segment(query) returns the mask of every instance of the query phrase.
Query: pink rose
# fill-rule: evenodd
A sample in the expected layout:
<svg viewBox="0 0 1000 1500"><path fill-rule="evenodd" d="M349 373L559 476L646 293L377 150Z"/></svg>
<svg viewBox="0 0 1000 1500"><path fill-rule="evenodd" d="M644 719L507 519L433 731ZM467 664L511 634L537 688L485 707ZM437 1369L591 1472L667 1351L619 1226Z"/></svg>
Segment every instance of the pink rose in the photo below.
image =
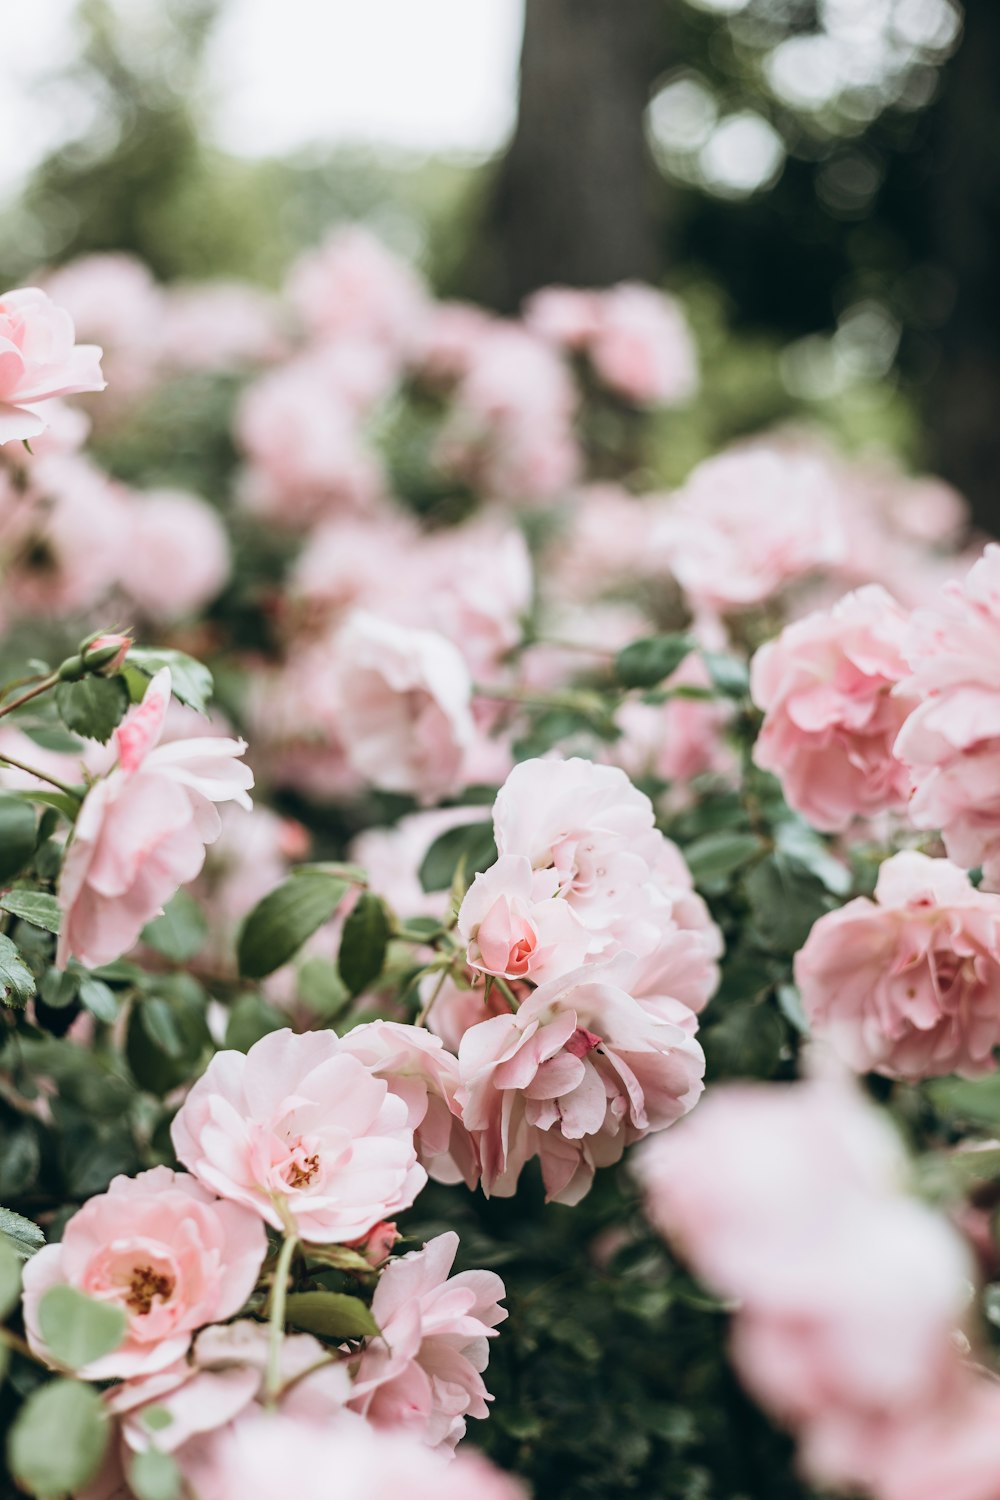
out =
<svg viewBox="0 0 1000 1500"><path fill-rule="evenodd" d="M615 713L623 737L609 745L605 753L611 763L618 764L634 777L652 774L669 782L686 783L709 772L733 779L737 763L724 735L733 710L718 700L680 697L659 704L647 703L638 698L627 699ZM693 651L663 685L667 690L684 687L709 688L712 684L701 656Z"/></svg>
<svg viewBox="0 0 1000 1500"><path fill-rule="evenodd" d="M470 710L471 684L467 669L456 647L435 632L407 629L359 610L350 617L337 638L337 678L341 706L339 727L349 761L370 784L386 790L410 793L429 800L456 790L462 783L463 760L473 740L474 728Z"/></svg>
<svg viewBox="0 0 1000 1500"><path fill-rule="evenodd" d="M672 841L663 838L653 869L654 884L666 903L657 944L647 955L636 961L630 983L630 993L648 1009L659 1011L669 1001L666 1018L675 1019L674 1005L678 1002L695 1013L700 1012L717 989L720 977L719 963L724 947L721 931L713 920L703 899L694 889L691 874L680 851Z"/></svg>
<svg viewBox="0 0 1000 1500"><path fill-rule="evenodd" d="M663 406L679 404L691 398L698 386L697 353L687 320L678 302L655 288L627 281L599 294L596 329L588 344L595 375L609 388L637 406Z"/></svg>
<svg viewBox="0 0 1000 1500"><path fill-rule="evenodd" d="M933 859L911 850L889 858L880 868L874 901L861 897L817 920L794 965L804 1007L815 1029L852 1068L915 1081L956 1071L971 1077L994 1070L993 1049L1000 1044L1000 897L975 890L965 872L944 859Z"/></svg>
<svg viewBox="0 0 1000 1500"><path fill-rule="evenodd" d="M467 945L468 964L478 971L511 979L527 979L537 984L576 968L584 961L589 944L589 934L566 900L556 893L558 877L554 870L549 872L552 895L544 896L527 857L504 854L488 871L477 874L462 903L457 922L458 934Z"/></svg>
<svg viewBox="0 0 1000 1500"><path fill-rule="evenodd" d="M466 1126L479 1141L483 1189L488 1195L511 1196L525 1162L539 1156L548 1199L573 1205L588 1192L596 1167L617 1162L628 1144L667 1126L694 1107L703 1088L704 1056L689 1027L653 1015L625 990L633 961L624 954L617 961L586 966L540 987L513 1012L472 1025L461 1038L458 1054L462 1083L458 1096Z"/></svg>
<svg viewBox="0 0 1000 1500"><path fill-rule="evenodd" d="M1000 886L1000 545L990 543L963 582L944 585L936 605L915 611L904 652L912 673L902 688L920 701L902 727L894 749L910 770L915 788L908 813L917 828L941 829L949 857L966 868L981 864L989 886Z"/></svg>
<svg viewBox="0 0 1000 1500"><path fill-rule="evenodd" d="M197 496L174 490L156 490L137 497L130 518L127 561L123 569L122 584L145 618L159 622L172 622L198 613L218 595L230 576L231 562L228 534L217 512Z"/></svg>
<svg viewBox="0 0 1000 1500"><path fill-rule="evenodd" d="M529 760L513 767L494 804L494 828L499 854L526 857L534 871L533 892L542 899L559 894L589 933L588 957L609 956L623 950L644 955L656 948L669 923L669 903L654 872L665 841L654 825L653 806L620 769L578 758Z"/></svg>
<svg viewBox="0 0 1000 1500"><path fill-rule="evenodd" d="M342 1038L341 1049L358 1058L375 1077L385 1080L391 1093L405 1102L418 1159L433 1180L452 1184L464 1180L471 1190L478 1182L479 1172L475 1147L463 1125L456 1096L460 1081L457 1058L445 1048L440 1038L416 1026L379 1020L355 1027Z"/></svg>
<svg viewBox="0 0 1000 1500"><path fill-rule="evenodd" d="M830 466L815 457L761 445L748 445L728 450L697 465L649 537L650 551L672 572L697 609L737 610L758 606L788 585L819 569L838 566L846 552L840 486Z"/></svg>
<svg viewBox="0 0 1000 1500"><path fill-rule="evenodd" d="M422 341L428 311L426 291L415 272L361 225L352 225L334 230L320 247L303 255L291 269L288 291L303 323L314 336L332 341L363 340L386 346L401 357L417 348Z"/></svg>
<svg viewBox="0 0 1000 1500"><path fill-rule="evenodd" d="M785 627L777 639L763 646L754 656L751 671L751 696L766 715L754 751L755 763L779 776L788 803L821 831L842 831L858 816L869 816L905 805L909 790L909 772L893 755L893 745L913 701L893 691L906 672L902 651L908 617L884 590L874 584L847 595L829 611L819 611Z"/></svg>
<svg viewBox="0 0 1000 1500"><path fill-rule="evenodd" d="M402 1428L433 1448L452 1449L465 1434L467 1417L486 1418L490 1397L481 1378L488 1360L488 1340L508 1313L497 1304L506 1293L501 1278L489 1271L466 1271L448 1279L459 1244L458 1235L450 1231L428 1242L423 1249L392 1261L380 1275L372 1304L372 1314L382 1333L364 1348L355 1379L350 1406L378 1428Z"/></svg>
<svg viewBox="0 0 1000 1500"><path fill-rule="evenodd" d="M127 1316L127 1332L122 1346L81 1370L82 1378L98 1380L135 1376L162 1370L185 1353L196 1330L209 1322L232 1317L250 1298L268 1247L262 1225L256 1216L228 1202L220 1202L192 1178L160 1166L131 1178L116 1176L107 1191L90 1199L66 1224L61 1242L43 1247L23 1268L25 1327L33 1351L51 1364L38 1319L41 1297L52 1287L65 1284L98 1300L115 1303Z"/></svg>
<svg viewBox="0 0 1000 1500"><path fill-rule="evenodd" d="M100 367L101 349L94 345L76 345L74 325L69 313L54 304L47 294L36 287L5 292L0 298L0 445L13 440L32 438L42 433L46 424L37 406L50 398L104 389L105 383Z"/></svg>
<svg viewBox="0 0 1000 1500"><path fill-rule="evenodd" d="M63 919L56 962L62 969L72 956L91 967L112 961L132 946L144 925L155 916L180 886L194 879L203 866L206 846L220 836L221 822L215 803L233 801L250 811L248 788L254 784L251 771L237 759L246 747L242 741L210 736L158 745L170 699L170 672L164 668L151 682L141 703L131 708L113 734L118 760L113 770L90 788L83 802L63 864L58 893Z"/></svg>
<svg viewBox="0 0 1000 1500"><path fill-rule="evenodd" d="M256 1412L223 1433L198 1494L208 1500L273 1500L281 1494L295 1495L296 1500L329 1500L333 1492L339 1500L466 1500L527 1500L521 1485L496 1469L479 1454L461 1452L450 1462L420 1443L396 1434L377 1432L363 1422L325 1428L280 1414Z"/></svg>
<svg viewBox="0 0 1000 1500"><path fill-rule="evenodd" d="M952 1401L928 1410L921 1410L916 1420L900 1423L890 1432L881 1436L874 1486L880 1500L996 1500L1000 1460L1000 1389L994 1379L970 1373Z"/></svg>
<svg viewBox="0 0 1000 1500"><path fill-rule="evenodd" d="M175 1117L170 1134L179 1159L203 1182L224 1197L251 1208L270 1225L315 1243L343 1242L361 1237L379 1221L410 1206L427 1179L417 1162L407 1104L351 1054L331 1031L296 1035L284 1029L263 1037L245 1055L234 1050L217 1053Z"/></svg>

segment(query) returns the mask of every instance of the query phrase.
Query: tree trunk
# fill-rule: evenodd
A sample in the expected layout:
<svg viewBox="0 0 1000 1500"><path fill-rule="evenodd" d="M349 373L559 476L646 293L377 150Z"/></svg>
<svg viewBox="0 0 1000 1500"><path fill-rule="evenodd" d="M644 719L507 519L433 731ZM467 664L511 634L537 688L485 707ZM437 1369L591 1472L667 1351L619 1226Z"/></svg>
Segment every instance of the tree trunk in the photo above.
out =
<svg viewBox="0 0 1000 1500"><path fill-rule="evenodd" d="M601 287L629 277L656 280L659 267L657 224L658 179L644 135L643 114L652 83L663 67L664 0L527 0L521 61L519 117L513 141L499 172L482 241L478 292L503 310L513 310L526 294L546 283Z"/></svg>

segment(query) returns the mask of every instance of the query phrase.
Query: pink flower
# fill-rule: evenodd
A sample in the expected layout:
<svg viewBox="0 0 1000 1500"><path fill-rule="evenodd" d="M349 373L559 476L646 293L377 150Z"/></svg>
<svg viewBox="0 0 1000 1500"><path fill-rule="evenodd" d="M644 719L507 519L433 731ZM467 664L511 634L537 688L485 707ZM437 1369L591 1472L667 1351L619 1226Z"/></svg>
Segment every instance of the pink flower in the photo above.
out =
<svg viewBox="0 0 1000 1500"><path fill-rule="evenodd" d="M440 1038L416 1026L379 1020L353 1028L342 1038L341 1049L356 1057L407 1106L409 1127L413 1130L418 1160L433 1180L450 1184L463 1180L472 1189L479 1178L478 1160L473 1144L461 1120L456 1096L460 1081L457 1058L445 1048Z"/></svg>
<svg viewBox="0 0 1000 1500"><path fill-rule="evenodd" d="M589 934L566 900L555 894L558 878L554 870L550 872L551 896L542 896L528 858L517 855L504 855L486 872L477 874L463 901L458 916L457 933L468 945L468 963L478 971L511 979L528 979L537 984L578 967L584 960L589 944Z"/></svg>
<svg viewBox="0 0 1000 1500"><path fill-rule="evenodd" d="M900 1423L891 1432L882 1435L874 1483L879 1500L973 1500L995 1500L1000 1469L1000 1389L994 1379L970 1375L951 1402L920 1412L916 1420Z"/></svg>
<svg viewBox="0 0 1000 1500"><path fill-rule="evenodd" d="M596 332L589 342L589 353L597 379L628 400L640 406L664 406L682 403L695 393L698 383L697 354L688 323L678 302L652 287L626 282L600 294Z"/></svg>
<svg viewBox="0 0 1000 1500"><path fill-rule="evenodd" d="M993 1049L1000 1044L1000 897L975 890L964 871L944 859L933 859L913 851L903 851L882 864L873 901L860 897L818 919L795 963L796 976L804 1006L816 1030L852 1068L913 1080L957 1072L973 1076L994 1070Z"/></svg>
<svg viewBox="0 0 1000 1500"><path fill-rule="evenodd" d="M104 389L105 383L100 367L101 349L92 345L76 345L73 320L64 309L55 305L46 293L35 287L6 292L0 298L0 444L41 434L47 424L37 405L54 397Z"/></svg>
<svg viewBox="0 0 1000 1500"><path fill-rule="evenodd" d="M212 281L202 285L172 286L166 290L159 353L161 361L171 369L189 370L228 371L266 363L280 356L284 349L277 306L269 296L252 286L238 282Z"/></svg>
<svg viewBox="0 0 1000 1500"><path fill-rule="evenodd" d="M526 760L513 768L494 804L494 828L499 854L526 857L535 873L532 890L541 899L559 894L589 933L588 957L608 956L621 950L644 955L655 949L669 922L669 905L654 872L663 847L663 836L655 829L652 805L620 769L577 758Z"/></svg>
<svg viewBox="0 0 1000 1500"><path fill-rule="evenodd" d="M258 1217L230 1203L219 1201L191 1177L160 1166L131 1178L116 1176L106 1192L92 1198L67 1222L61 1242L43 1247L23 1268L25 1327L34 1352L51 1364L39 1322L39 1304L46 1290L65 1284L92 1297L121 1307L128 1320L123 1345L80 1371L86 1380L128 1377L162 1370L185 1353L196 1330L209 1322L234 1316L252 1293L266 1253L266 1237Z"/></svg>
<svg viewBox="0 0 1000 1500"><path fill-rule="evenodd" d="M222 825L215 803L234 801L250 811L251 771L237 759L246 747L242 741L210 736L158 745L170 699L170 672L164 668L151 682L142 703L131 708L113 734L119 760L113 770L90 788L83 802L63 864L58 892L63 918L56 961L62 968L72 956L91 967L110 962L133 945L142 930L180 886L194 879L204 864L205 846L218 838Z"/></svg>
<svg viewBox="0 0 1000 1500"><path fill-rule="evenodd" d="M303 255L293 268L289 280L290 296L305 326L317 337L333 340L360 339L383 344L401 356L420 346L427 314L427 296L417 274L360 224L334 230L320 247Z"/></svg>
<svg viewBox="0 0 1000 1500"><path fill-rule="evenodd" d="M337 677L341 706L339 727L349 761L372 786L432 799L454 791L462 784L463 761L475 734L470 710L471 686L467 668L455 646L433 631L409 630L359 610L349 618L337 639Z"/></svg>
<svg viewBox="0 0 1000 1500"><path fill-rule="evenodd" d="M216 511L197 496L174 490L157 490L138 496L131 511L127 556L122 579L125 590L145 617L158 622L172 622L198 613L220 593L230 574L231 562L227 532Z"/></svg>
<svg viewBox="0 0 1000 1500"><path fill-rule="evenodd" d="M524 321L531 330L550 342L575 351L584 350L597 331L600 323L601 294L593 291L563 286L547 286L532 294L524 304Z"/></svg>
<svg viewBox="0 0 1000 1500"><path fill-rule="evenodd" d="M361 1237L379 1221L411 1205L427 1178L417 1162L407 1104L377 1078L328 1031L296 1035L284 1029L265 1036L245 1054L233 1051L218 1052L192 1089L172 1124L172 1140L179 1159L203 1182L224 1197L251 1208L268 1223L316 1243L343 1242Z"/></svg>
<svg viewBox="0 0 1000 1500"><path fill-rule="evenodd" d="M627 699L617 711L616 718L623 737L607 747L607 758L635 777L651 773L669 782L684 783L712 771L732 779L736 758L725 740L725 730L733 711L716 699L674 697L661 704L646 703L637 698ZM682 687L710 688L709 674L700 655L692 652L664 684L667 689Z"/></svg>
<svg viewBox="0 0 1000 1500"><path fill-rule="evenodd" d="M197 1494L207 1500L270 1500L287 1492L298 1500L330 1500L332 1484L338 1500L469 1500L527 1500L521 1485L494 1468L482 1455L461 1452L450 1462L419 1443L399 1435L377 1432L360 1420L349 1426L339 1423L330 1429L279 1414L256 1412L226 1431L215 1448L210 1469L205 1475Z"/></svg>
<svg viewBox="0 0 1000 1500"><path fill-rule="evenodd" d="M911 772L915 788L908 813L918 828L941 829L949 857L965 867L981 864L989 886L1000 885L1000 545L990 544L962 582L945 585L936 605L915 611L904 652L912 673L902 688L920 701L902 727L894 748Z"/></svg>
<svg viewBox="0 0 1000 1500"><path fill-rule="evenodd" d="M626 991L633 960L625 955L613 962L588 965L540 987L514 1012L472 1025L462 1037L458 1053L462 1082L458 1097L466 1126L479 1141L484 1192L509 1197L526 1162L539 1156L548 1199L573 1204L588 1192L596 1167L615 1163L629 1144L672 1123L694 1106L701 1092L705 1058L690 1029L652 1014Z"/></svg>
<svg viewBox="0 0 1000 1500"><path fill-rule="evenodd" d="M762 647L752 660L751 694L766 716L753 753L756 764L778 775L789 803L820 831L842 831L858 816L869 816L905 805L909 790L909 772L893 754L893 745L913 701L893 691L906 672L902 651L908 621L903 611L884 590L874 584L846 596L831 610L817 612L786 626L778 638Z"/></svg>
<svg viewBox="0 0 1000 1500"><path fill-rule="evenodd" d="M489 1271L467 1271L447 1279L459 1245L458 1235L450 1231L428 1242L423 1249L392 1261L379 1278L372 1304L372 1314L382 1333L363 1350L350 1405L378 1428L403 1428L433 1448L452 1449L465 1434L467 1417L486 1418L489 1395L481 1377L488 1360L488 1340L508 1313L497 1304L506 1293L501 1278Z"/></svg>
<svg viewBox="0 0 1000 1500"><path fill-rule="evenodd" d="M655 885L669 906L663 914L661 931L656 946L635 964L630 984L630 993L655 1014L662 1010L666 1019L675 1019L675 1006L678 1002L695 1014L700 1012L717 989L720 977L718 961L724 950L722 935L702 898L694 889L691 874L677 846L664 837L653 870Z"/></svg>
<svg viewBox="0 0 1000 1500"><path fill-rule="evenodd" d="M762 445L748 445L713 456L695 468L650 537L650 548L674 575L697 609L736 610L756 606L818 569L838 565L846 551L839 483L830 466L813 457Z"/></svg>

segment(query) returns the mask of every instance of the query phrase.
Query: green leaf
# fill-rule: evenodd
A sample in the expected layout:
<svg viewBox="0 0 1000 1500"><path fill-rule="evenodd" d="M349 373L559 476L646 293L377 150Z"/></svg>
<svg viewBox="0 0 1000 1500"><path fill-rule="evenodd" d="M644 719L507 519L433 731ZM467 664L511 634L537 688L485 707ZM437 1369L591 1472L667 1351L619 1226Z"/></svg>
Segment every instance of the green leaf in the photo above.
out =
<svg viewBox="0 0 1000 1500"><path fill-rule="evenodd" d="M764 846L759 837L750 833L725 831L706 834L683 849L684 856L696 884L721 881L764 852Z"/></svg>
<svg viewBox="0 0 1000 1500"><path fill-rule="evenodd" d="M353 997L358 995L377 979L383 968L391 930L390 920L384 904L379 897L369 892L363 892L345 922L338 955L339 974Z"/></svg>
<svg viewBox="0 0 1000 1500"><path fill-rule="evenodd" d="M799 860L779 851L758 863L745 878L744 887L750 906L754 938L765 948L787 954L795 953L804 943L815 921L836 904L820 880Z"/></svg>
<svg viewBox="0 0 1000 1500"><path fill-rule="evenodd" d="M208 933L205 917L196 899L187 890L179 889L167 904L162 914L146 925L141 934L142 941L175 963L182 964L196 956L205 943Z"/></svg>
<svg viewBox="0 0 1000 1500"><path fill-rule="evenodd" d="M204 1000L192 993L175 993L149 996L133 1007L126 1035L126 1056L133 1075L140 1088L161 1096L190 1079L192 1070L212 1041L206 1022Z"/></svg>
<svg viewBox="0 0 1000 1500"><path fill-rule="evenodd" d="M22 1008L35 993L35 980L23 961L18 950L12 941L5 936L0 935L0 1002L15 1008Z"/></svg>
<svg viewBox="0 0 1000 1500"><path fill-rule="evenodd" d="M246 1052L263 1036L287 1026L288 1018L272 1006L261 996L255 993L240 995L230 1010L225 1036L225 1048Z"/></svg>
<svg viewBox="0 0 1000 1500"><path fill-rule="evenodd" d="M682 632L651 636L632 642L618 653L615 659L615 671L619 681L627 688L652 688L671 675L694 648L695 642Z"/></svg>
<svg viewBox="0 0 1000 1500"><path fill-rule="evenodd" d="M52 1009L62 1009L74 1002L78 998L80 979L80 973L74 968L63 972L53 967L47 970L43 977L40 988L41 999Z"/></svg>
<svg viewBox="0 0 1000 1500"><path fill-rule="evenodd" d="M21 1288L21 1263L23 1259L6 1239L0 1239L0 1321L5 1320L18 1302Z"/></svg>
<svg viewBox="0 0 1000 1500"><path fill-rule="evenodd" d="M286 1299L286 1314L289 1322L296 1327L321 1337L333 1339L360 1338L379 1335L379 1329L367 1304L359 1298L345 1294L323 1291L291 1293Z"/></svg>
<svg viewBox="0 0 1000 1500"><path fill-rule="evenodd" d="M458 867L462 865L465 880L470 883L475 874L490 868L497 858L492 822L484 821L466 824L447 830L433 842L424 857L419 870L419 877L424 891L429 892L448 889L454 881Z"/></svg>
<svg viewBox="0 0 1000 1500"><path fill-rule="evenodd" d="M745 662L724 653L701 651L701 655L713 684L721 694L734 698L744 698L749 692L749 671Z"/></svg>
<svg viewBox="0 0 1000 1500"><path fill-rule="evenodd" d="M98 1020L106 1024L113 1024L118 1014L118 1003L114 993L106 983L89 975L81 979L78 993L82 1004Z"/></svg>
<svg viewBox="0 0 1000 1500"><path fill-rule="evenodd" d="M4 793L0 795L0 884L6 884L21 872L34 853L37 833L35 813L31 804L15 795Z"/></svg>
<svg viewBox="0 0 1000 1500"><path fill-rule="evenodd" d="M288 962L314 932L333 916L349 887L346 880L316 871L303 871L285 881L260 901L245 918L239 934L237 948L240 973L248 978L261 979Z"/></svg>
<svg viewBox="0 0 1000 1500"><path fill-rule="evenodd" d="M297 971L297 994L300 1001L315 1015L330 1022L345 1009L352 997L341 979L335 964L325 957L315 955L302 962Z"/></svg>
<svg viewBox="0 0 1000 1500"><path fill-rule="evenodd" d="M23 920L54 934L59 932L61 921L61 911L57 900L54 896L44 892L28 889L14 889L0 896L0 908Z"/></svg>
<svg viewBox="0 0 1000 1500"><path fill-rule="evenodd" d="M181 1493L181 1474L176 1462L170 1454L151 1448L133 1456L128 1466L128 1477L131 1488L138 1500L176 1500Z"/></svg>
<svg viewBox="0 0 1000 1500"><path fill-rule="evenodd" d="M127 1319L124 1310L116 1304L94 1300L71 1286L63 1284L50 1287L43 1295L38 1306L38 1318L43 1339L57 1362L69 1369L77 1370L102 1358L119 1347L126 1335Z"/></svg>
<svg viewBox="0 0 1000 1500"><path fill-rule="evenodd" d="M44 1232L30 1220L8 1209L0 1207L0 1234L22 1259L29 1259L45 1242Z"/></svg>
<svg viewBox="0 0 1000 1500"><path fill-rule="evenodd" d="M184 704L205 715L213 690L212 673L204 664L180 651L147 647L132 647L126 659L126 670L133 667L146 678L151 678L164 667L170 668L173 695Z"/></svg>
<svg viewBox="0 0 1000 1500"><path fill-rule="evenodd" d="M720 1021L705 1028L700 1035L704 1048L710 1078L727 1077L746 1077L766 1079L772 1077L778 1066L785 1041L783 1021L768 1003L733 1007Z"/></svg>
<svg viewBox="0 0 1000 1500"><path fill-rule="evenodd" d="M103 1460L108 1440L108 1419L99 1394L92 1386L72 1379L58 1379L42 1386L29 1396L11 1429L8 1441L8 1461L14 1477L22 1487L41 1500L58 1500L69 1492L80 1490L95 1477Z"/></svg>
<svg viewBox="0 0 1000 1500"><path fill-rule="evenodd" d="M55 689L56 706L63 722L69 730L86 738L106 743L129 707L129 693L121 677L86 676L77 682L60 682Z"/></svg>
<svg viewBox="0 0 1000 1500"><path fill-rule="evenodd" d="M949 1078L935 1080L924 1086L937 1112L948 1117L990 1127L1000 1127L1000 1071L976 1080Z"/></svg>

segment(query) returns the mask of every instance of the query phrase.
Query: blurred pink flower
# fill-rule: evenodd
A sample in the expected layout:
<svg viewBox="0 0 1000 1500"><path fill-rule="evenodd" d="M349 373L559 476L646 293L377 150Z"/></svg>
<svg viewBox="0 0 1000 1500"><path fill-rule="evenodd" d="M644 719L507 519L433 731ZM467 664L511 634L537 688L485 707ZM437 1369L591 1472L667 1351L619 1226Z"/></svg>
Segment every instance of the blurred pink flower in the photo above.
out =
<svg viewBox="0 0 1000 1500"><path fill-rule="evenodd" d="M380 1275L372 1304L372 1314L382 1333L362 1351L350 1405L377 1428L401 1429L421 1439L428 1447L449 1450L465 1435L467 1417L486 1418L488 1395L481 1375L488 1362L488 1341L508 1312L498 1305L505 1292L501 1278L488 1270L467 1271L448 1278L460 1243L457 1233L447 1232L428 1242L423 1249L393 1260Z"/></svg>
<svg viewBox="0 0 1000 1500"><path fill-rule="evenodd" d="M611 389L638 406L665 406L683 403L695 393L698 383L697 352L686 318L677 300L647 285L626 282L600 294L597 328L589 343L589 352L596 376Z"/></svg>
<svg viewBox="0 0 1000 1500"><path fill-rule="evenodd" d="M816 1030L854 1069L914 1080L957 1072L970 1077L994 1070L993 1049L1000 1044L1000 897L975 890L965 872L944 859L933 859L914 851L903 851L881 865L873 902L862 896L819 918L795 961L795 972L804 1007Z"/></svg>
<svg viewBox="0 0 1000 1500"><path fill-rule="evenodd" d="M208 1322L230 1318L248 1301L268 1249L262 1223L252 1212L217 1199L193 1178L161 1166L132 1177L116 1176L107 1191L92 1198L67 1222L60 1243L44 1246L23 1268L25 1326L31 1347L46 1363L52 1363L39 1322L39 1303L50 1288L65 1284L95 1299L120 1306L128 1320L123 1345L79 1371L84 1379L100 1380L148 1374L165 1369L187 1351L194 1332Z"/></svg>
<svg viewBox="0 0 1000 1500"><path fill-rule="evenodd" d="M127 558L122 580L125 590L145 618L158 622L171 622L196 614L216 598L229 578L231 562L228 534L219 514L201 498L181 491L159 490L137 495L130 513Z"/></svg>
<svg viewBox="0 0 1000 1500"><path fill-rule="evenodd" d="M37 288L25 288L0 294L0 444L39 435L45 429L45 414L37 410L39 404L56 397L105 389L100 363L102 350L94 345L76 344L73 321L69 313L55 304L45 292Z"/></svg>
<svg viewBox="0 0 1000 1500"><path fill-rule="evenodd" d="M91 786L83 802L63 864L58 893L63 918L57 954L60 969L73 957L92 967L112 961L132 946L144 925L154 917L180 886L194 879L203 866L206 846L220 836L221 822L215 803L233 801L250 811L248 788L254 784L251 771L239 760L245 743L213 735L158 745L170 698L170 672L165 668L150 682L142 703L131 708L113 734L118 760L109 774Z"/></svg>
<svg viewBox="0 0 1000 1500"><path fill-rule="evenodd" d="M820 831L843 831L857 817L905 807L911 781L906 768L893 754L894 741L914 701L895 690L907 671L902 652L908 617L882 588L872 585L847 595L829 611L819 611L792 623L756 653L751 666L751 693L766 716L754 749L754 762L779 777L788 803Z"/></svg>
<svg viewBox="0 0 1000 1500"><path fill-rule="evenodd" d="M245 1054L233 1051L218 1052L191 1090L172 1124L172 1140L179 1159L203 1182L221 1195L256 1211L268 1224L317 1243L342 1242L362 1236L377 1222L411 1205L427 1178L417 1162L408 1105L349 1052L332 1032L318 1031L297 1035L284 1029L263 1037Z"/></svg>
<svg viewBox="0 0 1000 1500"><path fill-rule="evenodd" d="M383 345L402 356L411 354L421 343L428 312L428 297L417 274L362 225L334 229L321 246L304 254L292 268L289 278L289 294L304 326L314 337L332 340L354 339Z"/></svg>

